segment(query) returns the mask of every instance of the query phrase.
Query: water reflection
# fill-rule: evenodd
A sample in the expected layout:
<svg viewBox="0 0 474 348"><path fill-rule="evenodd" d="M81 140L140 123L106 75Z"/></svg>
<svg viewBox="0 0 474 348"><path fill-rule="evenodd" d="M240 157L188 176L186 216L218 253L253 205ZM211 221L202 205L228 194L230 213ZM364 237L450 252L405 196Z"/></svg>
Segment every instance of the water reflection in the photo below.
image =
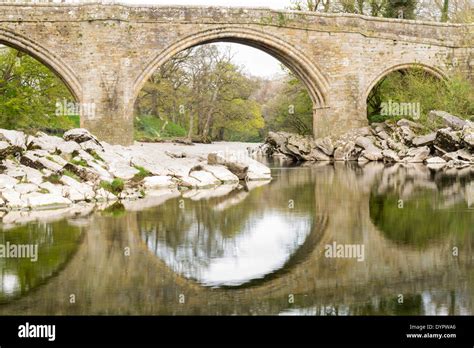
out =
<svg viewBox="0 0 474 348"><path fill-rule="evenodd" d="M0 265L1 314L99 314L220 315L224 314L373 315L454 315L474 314L473 219L474 189L474 168L438 171L415 165L347 164L337 163L274 168L272 183L254 183L249 187L228 187L217 190L174 192L107 208L93 214L85 213L78 218L71 212L64 218L45 222L29 213L3 215L2 220L8 226L0 234L5 242L9 237L29 241L32 234L43 245L37 265L25 260L2 259ZM362 262L349 258L326 258L323 247L334 242L341 244L360 244L365 246L365 256ZM65 300L72 292L81 300L72 306ZM179 294L186 294L186 306L179 303ZM288 303L288 294L294 294L294 303ZM404 294L404 304L398 302L398 294Z"/></svg>
<svg viewBox="0 0 474 348"><path fill-rule="evenodd" d="M253 280L262 279L283 268L306 242L313 239L309 235L322 233L322 224L314 225L314 188L308 170L304 170L295 175L290 175L289 171L281 171L279 177L271 183L250 191L245 187L236 188L226 196L196 201L189 199L174 199L155 209L138 213L138 221L141 235L150 250L161 259L172 269L183 276L197 281L203 285L216 287L244 285Z"/></svg>
<svg viewBox="0 0 474 348"><path fill-rule="evenodd" d="M74 253L78 246L82 232L80 228L74 227L63 221L49 223L35 223L7 229L0 229L0 244L5 251L0 260L0 303L25 294L44 282L59 271ZM23 248L23 255L19 251L16 258L13 254L8 254L6 250ZM37 250L37 254L33 259L30 250Z"/></svg>

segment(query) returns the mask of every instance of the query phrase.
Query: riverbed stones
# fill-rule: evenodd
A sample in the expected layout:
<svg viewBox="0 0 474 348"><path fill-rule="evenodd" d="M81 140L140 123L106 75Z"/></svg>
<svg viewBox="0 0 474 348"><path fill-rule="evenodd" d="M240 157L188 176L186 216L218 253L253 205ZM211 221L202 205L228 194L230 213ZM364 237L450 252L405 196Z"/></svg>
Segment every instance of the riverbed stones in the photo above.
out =
<svg viewBox="0 0 474 348"><path fill-rule="evenodd" d="M466 121L445 113L434 113L432 117L438 118L443 128L429 132L427 127L410 120L402 119L395 123L389 120L381 123L374 123L368 127L354 129L336 138L324 138L313 140L310 136L303 140L300 135L297 140L302 144L313 144L312 151L307 155L307 146L299 147L295 152L293 147L286 146L288 139L296 139L287 132L272 132L266 142L261 148L266 150L261 152L276 157L281 156L295 160L302 161L357 161L361 163L372 161L415 163L420 163L431 157L443 157L447 154L454 154L458 151L463 150L463 157L455 156L451 158L452 165L459 167L464 166L467 161L471 162L474 150L474 126L472 122ZM332 155L328 155L331 151L330 144L334 144L334 150ZM304 154L300 149L304 147ZM326 153L321 151L326 148Z"/></svg>
<svg viewBox="0 0 474 348"><path fill-rule="evenodd" d="M428 119L434 123L437 124L441 124L445 126L449 127L454 130L462 130L465 125L466 125L466 121L448 113L444 111L437 110L433 110L428 113Z"/></svg>
<svg viewBox="0 0 474 348"><path fill-rule="evenodd" d="M152 176L148 177L145 177L143 181L144 187L149 189L153 188L172 187L176 187L176 182L169 176Z"/></svg>

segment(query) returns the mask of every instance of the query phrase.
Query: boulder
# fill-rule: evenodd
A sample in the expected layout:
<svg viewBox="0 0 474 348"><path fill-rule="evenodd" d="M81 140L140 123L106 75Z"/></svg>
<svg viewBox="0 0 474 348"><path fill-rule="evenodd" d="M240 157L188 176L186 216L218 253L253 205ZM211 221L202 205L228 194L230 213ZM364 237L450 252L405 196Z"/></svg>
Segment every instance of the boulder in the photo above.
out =
<svg viewBox="0 0 474 348"><path fill-rule="evenodd" d="M169 176L152 176L148 177L144 177L143 183L144 187L148 189L155 188L170 187L174 187L176 186L176 182Z"/></svg>
<svg viewBox="0 0 474 348"><path fill-rule="evenodd" d="M67 206L73 203L69 199L65 198L60 195L50 194L51 193L46 194L35 192L24 195L22 198L26 201L28 206L32 208L49 207L54 207Z"/></svg>
<svg viewBox="0 0 474 348"><path fill-rule="evenodd" d="M198 187L210 187L219 185L221 183L214 175L209 172L202 170L196 170L198 171L194 171L190 172L189 177L196 179L200 183L196 186Z"/></svg>
<svg viewBox="0 0 474 348"><path fill-rule="evenodd" d="M444 126L449 127L455 130L462 130L465 125L466 125L466 121L450 114L444 111L434 110L433 110L428 113L428 119L432 122L436 124L441 124Z"/></svg>
<svg viewBox="0 0 474 348"><path fill-rule="evenodd" d="M225 167L226 166L220 165L208 165L206 164L201 166L203 170L207 171L211 173L218 179L223 183L235 183L239 181L239 178Z"/></svg>
<svg viewBox="0 0 474 348"><path fill-rule="evenodd" d="M224 166L241 180L246 179L249 166L247 163L243 163L240 159L235 156L231 154L215 153L209 153L208 156L207 161L209 165L222 165Z"/></svg>
<svg viewBox="0 0 474 348"><path fill-rule="evenodd" d="M461 140L458 132L453 131L449 128L444 128L437 131L436 137L433 143L434 145L445 152L452 152L457 150L461 148L460 142Z"/></svg>
<svg viewBox="0 0 474 348"><path fill-rule="evenodd" d="M13 147L15 148L15 151L22 151L26 150L26 137L24 133L19 131L12 130L0 129L0 141L4 141L8 143Z"/></svg>
<svg viewBox="0 0 474 348"><path fill-rule="evenodd" d="M314 141L314 145L326 155L328 156L332 156L334 152L334 147L332 141L330 137L327 137L323 138L319 138L315 140Z"/></svg>
<svg viewBox="0 0 474 348"><path fill-rule="evenodd" d="M430 164L445 164L446 162L443 158L439 157L432 157L425 160L425 163Z"/></svg>
<svg viewBox="0 0 474 348"><path fill-rule="evenodd" d="M430 151L429 147L425 146L423 147L415 148L411 148L407 151L406 156L403 160L405 161L403 162L414 163L420 163L424 161L429 157Z"/></svg>
<svg viewBox="0 0 474 348"><path fill-rule="evenodd" d="M433 132L425 135L414 137L411 142L415 146L422 146L431 145L434 141L436 138L437 133L435 132Z"/></svg>
<svg viewBox="0 0 474 348"><path fill-rule="evenodd" d="M9 176L4 174L0 174L0 189L12 189L18 182L19 181Z"/></svg>
<svg viewBox="0 0 474 348"><path fill-rule="evenodd" d="M400 160L400 159L396 152L392 150L388 149L382 151L383 161L386 162L390 163L393 162L399 162Z"/></svg>
<svg viewBox="0 0 474 348"><path fill-rule="evenodd" d="M73 141L80 144L81 143L89 141L92 141L99 145L100 145L100 143L97 138L93 135L87 130L82 128L75 128L77 129L72 129L64 133L63 138L64 140L69 141Z"/></svg>

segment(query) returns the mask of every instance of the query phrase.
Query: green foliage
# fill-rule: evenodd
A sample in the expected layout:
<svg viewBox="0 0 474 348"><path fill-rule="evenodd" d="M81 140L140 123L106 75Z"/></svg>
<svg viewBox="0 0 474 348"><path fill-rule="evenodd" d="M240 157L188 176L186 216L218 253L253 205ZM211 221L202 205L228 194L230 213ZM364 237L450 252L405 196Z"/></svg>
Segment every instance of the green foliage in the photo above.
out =
<svg viewBox="0 0 474 348"><path fill-rule="evenodd" d="M304 85L297 79L292 77L285 82L281 91L279 91L273 99L269 102L264 111L267 131L275 131L282 130L303 135L307 135L312 134L312 124L313 116L311 99Z"/></svg>
<svg viewBox="0 0 474 348"><path fill-rule="evenodd" d="M140 182L141 181L146 177L151 176L152 174L144 168L140 166L135 166L133 167L139 171L132 179L132 181L136 182Z"/></svg>
<svg viewBox="0 0 474 348"><path fill-rule="evenodd" d="M15 49L0 45L0 128L11 129L18 129L30 132L41 130L53 133L60 133L65 130L78 126L78 116L56 115L56 102L73 101L72 96L62 81L48 68L33 58Z"/></svg>
<svg viewBox="0 0 474 348"><path fill-rule="evenodd" d="M155 116L149 115L143 115L135 117L135 139L139 141L165 139L169 138L182 137L186 135L186 130L179 125L172 122L165 122Z"/></svg>
<svg viewBox="0 0 474 348"><path fill-rule="evenodd" d="M115 178L112 182L102 181L101 180L100 187L101 187L106 190L116 195L117 195L123 191L124 187L124 182L123 180L119 178Z"/></svg>
<svg viewBox="0 0 474 348"><path fill-rule="evenodd" d="M405 199L403 208L398 207L399 194L377 195L373 194L370 199L370 216L373 222L387 238L398 243L423 248L433 241L439 241L449 235L454 234L461 236L471 230L474 225L474 215L469 212L465 203L459 203L449 209L442 209L438 208L446 198L440 194L427 190L416 192L410 199Z"/></svg>
<svg viewBox="0 0 474 348"><path fill-rule="evenodd" d="M61 184L61 176L58 174L51 174L51 175L43 177L44 180L53 184Z"/></svg>
<svg viewBox="0 0 474 348"><path fill-rule="evenodd" d="M0 278L9 275L14 280L13 285L9 290L0 287L0 303L8 302L13 298L21 296L31 291L40 285L45 283L47 279L55 275L64 267L74 254L80 244L82 233L80 228L69 225L65 219L60 221L49 223L32 223L22 226L6 230L0 230L0 244L5 245L7 243L18 245L38 245L38 256L36 261L32 262L30 258L0 258Z"/></svg>
<svg viewBox="0 0 474 348"><path fill-rule="evenodd" d="M377 85L372 90L367 100L367 115L370 122L379 122L388 119L395 119L403 118L414 119L413 115L381 115L383 103L419 103L420 107L420 112L419 119L415 120L429 127L430 125L427 119L428 111L435 110L443 110L463 118L470 118L474 113L474 85L460 74L455 74L446 81L440 79L432 75L421 68L415 67L408 69L393 72L388 75Z"/></svg>
<svg viewBox="0 0 474 348"><path fill-rule="evenodd" d="M386 17L396 18L401 17L405 19L415 19L415 13L417 2L416 0L387 0L384 15Z"/></svg>
<svg viewBox="0 0 474 348"><path fill-rule="evenodd" d="M88 167L88 166L87 162L84 159L80 158L82 159L73 159L69 162L75 165L86 167Z"/></svg>
<svg viewBox="0 0 474 348"><path fill-rule="evenodd" d="M71 171L67 170L64 170L62 173L63 175L68 176L72 178L77 181L81 181L81 180L76 174Z"/></svg>
<svg viewBox="0 0 474 348"><path fill-rule="evenodd" d="M233 138L244 140L255 139L260 136L258 130L263 128L263 121L260 109L250 95L258 88L257 82L253 79L244 75L239 67L232 63L230 52L224 52L212 44L200 46L186 50L176 55L154 74L146 84L138 96L135 106L136 115L150 115L135 117L135 138L141 140L152 140L186 136L191 139L205 139L222 140Z"/></svg>

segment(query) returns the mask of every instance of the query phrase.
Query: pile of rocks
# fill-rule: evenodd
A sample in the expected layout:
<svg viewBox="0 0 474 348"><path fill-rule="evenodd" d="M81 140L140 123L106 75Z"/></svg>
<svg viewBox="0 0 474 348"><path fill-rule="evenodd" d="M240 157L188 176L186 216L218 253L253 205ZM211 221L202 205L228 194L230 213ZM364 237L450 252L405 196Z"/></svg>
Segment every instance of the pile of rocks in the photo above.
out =
<svg viewBox="0 0 474 348"><path fill-rule="evenodd" d="M99 202L141 198L153 190L162 189L192 189L212 188L222 184L239 183L239 180L271 180L270 170L250 157L222 152L209 153L207 157L199 156L188 156L182 153L178 156L164 151L154 151L151 155L138 145L127 147L112 145L100 141L85 129L74 129L67 132L60 138L40 132L33 136L17 131L0 129L0 209L46 208L71 205L77 202Z"/></svg>
<svg viewBox="0 0 474 348"><path fill-rule="evenodd" d="M433 125L437 125L436 130L431 132L423 126L403 118L397 122L389 121L382 123L374 123L369 126L353 130L335 139L329 137L314 139L308 136L302 136L284 132L269 133L265 143L257 150L259 154L283 158L298 161L357 161L361 163L372 161L412 163L425 163L434 167L453 166L466 166L474 163L474 123L459 118L442 111L430 111L429 119Z"/></svg>

